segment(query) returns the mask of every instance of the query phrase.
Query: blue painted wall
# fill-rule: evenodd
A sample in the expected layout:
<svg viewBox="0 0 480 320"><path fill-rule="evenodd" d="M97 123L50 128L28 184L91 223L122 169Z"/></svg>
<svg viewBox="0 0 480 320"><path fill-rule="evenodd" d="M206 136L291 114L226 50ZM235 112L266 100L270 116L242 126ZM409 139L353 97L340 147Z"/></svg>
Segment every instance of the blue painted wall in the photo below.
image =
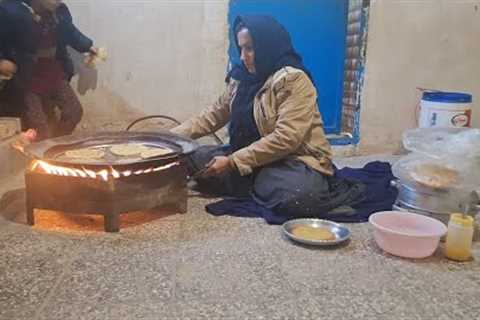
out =
<svg viewBox="0 0 480 320"><path fill-rule="evenodd" d="M339 133L341 129L341 119L346 41L346 35L348 8L348 0L231 0L228 20L231 26L237 15L246 14L260 14L271 15L284 25L291 34L295 48L302 56L307 67L312 72L319 95L319 107L323 117L327 133ZM230 35L230 45L229 54L232 62L240 62L232 33Z"/></svg>

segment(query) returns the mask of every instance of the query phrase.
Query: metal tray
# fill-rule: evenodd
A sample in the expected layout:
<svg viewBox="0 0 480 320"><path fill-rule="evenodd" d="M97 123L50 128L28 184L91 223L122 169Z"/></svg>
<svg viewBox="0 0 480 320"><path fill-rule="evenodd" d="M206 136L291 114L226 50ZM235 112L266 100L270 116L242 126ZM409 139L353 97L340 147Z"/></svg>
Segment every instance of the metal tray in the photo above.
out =
<svg viewBox="0 0 480 320"><path fill-rule="evenodd" d="M318 219L295 219L287 222L283 224L282 229L283 233L289 238L294 241L305 244L309 245L320 246L332 246L337 245L344 242L350 238L351 234L350 230L346 227L340 224L331 221ZM300 226L308 226L316 228L325 228L332 232L335 236L335 240L314 240L298 237L292 234L292 230L296 227Z"/></svg>
<svg viewBox="0 0 480 320"><path fill-rule="evenodd" d="M78 160L62 158L62 155L68 150L87 148L91 147L96 148L105 148L111 145L129 143L139 143L154 147L156 146L173 150L172 154L153 158L144 159L136 158L129 159L115 157L111 155L103 159L93 161L89 161L86 165L93 166L118 165L138 164L178 158L178 157L192 153L198 146L197 142L166 132L99 132L97 133L84 133L50 139L29 145L25 149L25 154L31 158L48 161L55 164L74 165L80 164Z"/></svg>

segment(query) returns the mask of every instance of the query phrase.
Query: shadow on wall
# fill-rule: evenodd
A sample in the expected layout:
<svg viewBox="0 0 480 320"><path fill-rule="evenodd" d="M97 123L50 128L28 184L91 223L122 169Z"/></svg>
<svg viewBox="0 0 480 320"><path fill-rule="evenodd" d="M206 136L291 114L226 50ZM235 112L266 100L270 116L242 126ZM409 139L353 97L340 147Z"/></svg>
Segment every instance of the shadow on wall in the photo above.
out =
<svg viewBox="0 0 480 320"><path fill-rule="evenodd" d="M113 91L107 86L99 84L99 70L88 68L83 64L84 55L72 50L70 53L75 67L75 76L72 80L71 84L77 93L84 109L84 114L82 120L76 130L80 132L105 131L124 131L132 123L138 119L148 115L137 107L131 106L125 98ZM163 119L152 119L147 121L143 121L131 129L131 131L150 131L167 130L177 125L174 122ZM206 142L213 143L210 139L205 139Z"/></svg>
<svg viewBox="0 0 480 320"><path fill-rule="evenodd" d="M84 114L82 120L77 128L78 131L122 131L126 129L128 125L137 119L146 115L137 109L129 105L128 102L119 95L105 87L99 87L94 90L89 90L84 94L79 96L84 109ZM72 83L75 87L79 86L80 79L74 79Z"/></svg>
<svg viewBox="0 0 480 320"><path fill-rule="evenodd" d="M82 120L76 130L81 131L124 131L128 125L138 118L145 116L145 113L132 106L122 97L104 86L99 85L99 71L96 69L88 68L84 63L84 55L71 49L70 54L74 64L75 74L71 84L77 93L84 109L84 114ZM162 129L162 123L148 129L153 130Z"/></svg>

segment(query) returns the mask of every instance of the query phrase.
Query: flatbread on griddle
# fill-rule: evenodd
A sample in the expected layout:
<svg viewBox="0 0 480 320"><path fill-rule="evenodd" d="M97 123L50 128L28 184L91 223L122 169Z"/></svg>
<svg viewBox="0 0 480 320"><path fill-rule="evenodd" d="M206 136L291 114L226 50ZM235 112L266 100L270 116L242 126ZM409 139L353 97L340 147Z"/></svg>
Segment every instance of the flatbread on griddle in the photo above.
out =
<svg viewBox="0 0 480 320"><path fill-rule="evenodd" d="M150 149L142 144L136 143L128 143L126 144L122 144L114 145L110 147L110 151L115 155L120 156L129 156L138 155L142 153L142 152L147 150Z"/></svg>
<svg viewBox="0 0 480 320"><path fill-rule="evenodd" d="M83 149L69 150L64 153L66 157L71 159L94 160L103 158L105 156L105 152L103 150L92 148L85 148Z"/></svg>
<svg viewBox="0 0 480 320"><path fill-rule="evenodd" d="M141 152L141 156L144 160L145 159L164 156L169 154L173 152L173 150L166 148L148 147L147 149Z"/></svg>

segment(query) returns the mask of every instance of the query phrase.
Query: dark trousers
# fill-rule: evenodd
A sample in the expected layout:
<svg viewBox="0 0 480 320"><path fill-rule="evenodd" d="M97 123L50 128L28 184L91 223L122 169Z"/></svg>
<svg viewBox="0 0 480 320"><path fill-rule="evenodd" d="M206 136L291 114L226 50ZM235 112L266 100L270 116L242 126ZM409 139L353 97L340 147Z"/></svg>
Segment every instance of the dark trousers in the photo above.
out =
<svg viewBox="0 0 480 320"><path fill-rule="evenodd" d="M363 200L365 188L363 184L327 176L311 168L302 162L294 159L287 158L257 169L252 175L242 176L236 171L229 172L225 176L197 179L199 191L216 196L244 198L242 197L252 197L258 203L270 209L292 217L314 216L328 213L341 206L352 206ZM193 172L200 170L214 157L230 154L228 147L208 146L202 146L190 158Z"/></svg>
<svg viewBox="0 0 480 320"><path fill-rule="evenodd" d="M74 91L66 80L61 85L47 93L41 95L31 92L23 92L7 89L0 91L0 116L17 117L21 117L23 130L32 129L37 130L39 140L71 134L83 116L83 109L79 100ZM61 112L58 117L55 111L55 107Z"/></svg>
<svg viewBox="0 0 480 320"><path fill-rule="evenodd" d="M36 129L40 139L43 139L71 134L81 119L83 114L83 109L77 96L67 81L63 81L61 85L47 93L41 95L31 92L27 93L24 100L25 108L23 120L25 127ZM55 112L55 107L59 107L60 115L58 120Z"/></svg>

